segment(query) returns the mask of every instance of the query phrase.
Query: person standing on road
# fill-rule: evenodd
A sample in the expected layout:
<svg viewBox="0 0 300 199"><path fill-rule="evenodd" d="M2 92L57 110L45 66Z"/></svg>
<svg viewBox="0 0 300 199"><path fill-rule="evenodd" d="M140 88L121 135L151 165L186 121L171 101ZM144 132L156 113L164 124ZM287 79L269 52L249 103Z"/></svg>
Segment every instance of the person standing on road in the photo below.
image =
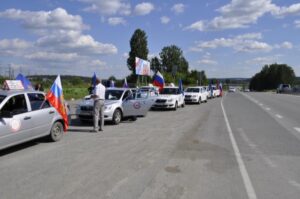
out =
<svg viewBox="0 0 300 199"><path fill-rule="evenodd" d="M103 131L104 121L104 107L105 93L106 89L105 87L97 77L96 81L96 85L93 91L92 97L94 100L94 112L93 110L94 117L93 115L94 123L94 128L93 132ZM100 120L100 128L99 125L99 118ZM100 119L99 117L100 115Z"/></svg>

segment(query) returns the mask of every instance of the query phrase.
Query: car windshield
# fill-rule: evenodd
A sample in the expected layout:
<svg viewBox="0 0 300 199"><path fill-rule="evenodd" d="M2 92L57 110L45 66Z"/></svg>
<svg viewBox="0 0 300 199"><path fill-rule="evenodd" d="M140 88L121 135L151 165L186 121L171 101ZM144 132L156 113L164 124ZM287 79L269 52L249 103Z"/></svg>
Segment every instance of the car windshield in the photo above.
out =
<svg viewBox="0 0 300 199"><path fill-rule="evenodd" d="M287 84L283 84L283 86L281 87L285 88L289 88L289 85Z"/></svg>
<svg viewBox="0 0 300 199"><path fill-rule="evenodd" d="M190 92L197 93L199 92L199 88L188 88L187 87L186 92Z"/></svg>
<svg viewBox="0 0 300 199"><path fill-rule="evenodd" d="M106 90L105 95L105 100L118 100L122 97L123 91L124 90Z"/></svg>
<svg viewBox="0 0 300 199"><path fill-rule="evenodd" d="M2 95L0 95L0 103L7 97L3 95Z"/></svg>
<svg viewBox="0 0 300 199"><path fill-rule="evenodd" d="M167 94L171 95L174 94L178 94L178 88L163 88L162 92L160 93L163 94Z"/></svg>

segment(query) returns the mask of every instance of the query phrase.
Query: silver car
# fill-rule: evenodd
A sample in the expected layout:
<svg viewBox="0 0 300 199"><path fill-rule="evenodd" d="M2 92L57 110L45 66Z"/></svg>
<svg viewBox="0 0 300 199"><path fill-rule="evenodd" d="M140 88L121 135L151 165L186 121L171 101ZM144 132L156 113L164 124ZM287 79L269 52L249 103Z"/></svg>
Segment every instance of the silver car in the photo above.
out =
<svg viewBox="0 0 300 199"><path fill-rule="evenodd" d="M63 120L59 113L50 105L48 101L45 101L45 95L43 92L27 91L6 91L0 90L0 149L1 149L40 137L47 136L53 141L59 141L63 136Z"/></svg>
<svg viewBox="0 0 300 199"><path fill-rule="evenodd" d="M105 95L105 100L104 117L105 121L111 121L115 124L119 124L122 120L128 118L136 121L137 116L145 116L153 103L153 100L142 94L137 90L132 90L128 88L107 88ZM82 121L92 121L93 117L93 105L94 101L88 95L79 105L77 111L78 118Z"/></svg>

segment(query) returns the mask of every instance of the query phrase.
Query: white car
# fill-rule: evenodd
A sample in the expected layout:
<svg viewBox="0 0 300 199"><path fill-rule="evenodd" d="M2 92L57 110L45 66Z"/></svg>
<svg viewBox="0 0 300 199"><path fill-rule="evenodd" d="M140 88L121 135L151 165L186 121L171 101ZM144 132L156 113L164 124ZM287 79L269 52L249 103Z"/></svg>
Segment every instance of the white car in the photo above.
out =
<svg viewBox="0 0 300 199"><path fill-rule="evenodd" d="M184 99L184 94L179 91L181 90L177 87L164 87L157 98L152 106L152 109L171 109L175 110L179 107L184 107L185 104Z"/></svg>
<svg viewBox="0 0 300 199"><path fill-rule="evenodd" d="M213 98L218 97L220 97L220 89L215 86L215 85L210 86L212 87L213 93L212 91L212 96Z"/></svg>
<svg viewBox="0 0 300 199"><path fill-rule="evenodd" d="M229 87L229 90L227 91L232 92L236 92L236 88L234 87Z"/></svg>
<svg viewBox="0 0 300 199"><path fill-rule="evenodd" d="M146 95L142 95L138 90L133 90L126 88L108 88L105 93L105 97L104 120L107 121L111 121L115 124L119 124L122 120L128 118L135 121L138 116L145 116L150 108L154 102L154 98L153 100ZM93 106L94 100L90 96L86 96L84 100L80 102L77 110L77 114L81 122L82 121L93 121Z"/></svg>
<svg viewBox="0 0 300 199"><path fill-rule="evenodd" d="M188 87L185 91L185 103L196 103L201 104L201 102L207 102L207 98L208 94L206 90L206 88L202 87Z"/></svg>

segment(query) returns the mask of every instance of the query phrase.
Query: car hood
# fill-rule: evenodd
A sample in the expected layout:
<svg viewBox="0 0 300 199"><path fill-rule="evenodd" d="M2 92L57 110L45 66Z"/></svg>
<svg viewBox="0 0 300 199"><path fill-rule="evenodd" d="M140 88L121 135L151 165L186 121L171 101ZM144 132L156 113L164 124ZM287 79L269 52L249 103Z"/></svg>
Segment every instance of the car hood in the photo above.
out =
<svg viewBox="0 0 300 199"><path fill-rule="evenodd" d="M94 106L94 100L92 99L88 99L81 101L79 104L79 106ZM114 104L120 102L117 100L105 100L104 104L105 106Z"/></svg>
<svg viewBox="0 0 300 199"><path fill-rule="evenodd" d="M200 93L196 92L184 92L185 95L198 95Z"/></svg>
<svg viewBox="0 0 300 199"><path fill-rule="evenodd" d="M176 95L164 95L162 94L158 96L157 99L168 99L175 98L178 96Z"/></svg>

